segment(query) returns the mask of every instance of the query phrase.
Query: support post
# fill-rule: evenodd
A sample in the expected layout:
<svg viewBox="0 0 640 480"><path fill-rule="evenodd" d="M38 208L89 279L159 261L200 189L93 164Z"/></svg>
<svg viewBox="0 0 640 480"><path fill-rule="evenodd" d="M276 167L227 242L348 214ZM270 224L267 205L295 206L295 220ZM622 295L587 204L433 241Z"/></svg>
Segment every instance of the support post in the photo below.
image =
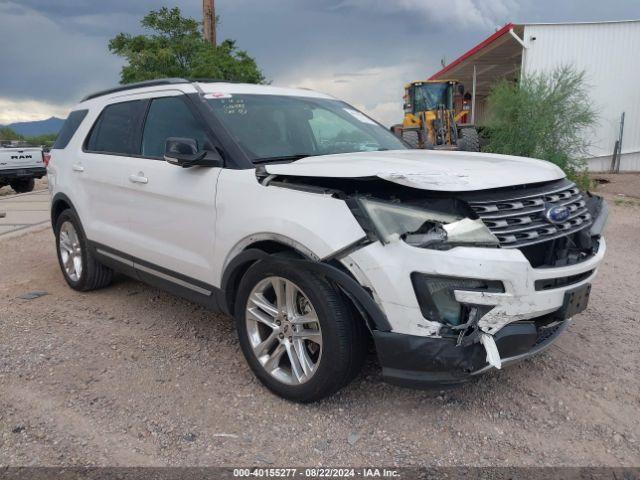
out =
<svg viewBox="0 0 640 480"><path fill-rule="evenodd" d="M471 124L475 126L475 121L476 99L476 66L474 63L473 69L472 90L472 94L471 115Z"/></svg>
<svg viewBox="0 0 640 480"><path fill-rule="evenodd" d="M215 0L203 0L203 30L205 39L209 42L215 47L217 45L216 36L216 23L215 4Z"/></svg>

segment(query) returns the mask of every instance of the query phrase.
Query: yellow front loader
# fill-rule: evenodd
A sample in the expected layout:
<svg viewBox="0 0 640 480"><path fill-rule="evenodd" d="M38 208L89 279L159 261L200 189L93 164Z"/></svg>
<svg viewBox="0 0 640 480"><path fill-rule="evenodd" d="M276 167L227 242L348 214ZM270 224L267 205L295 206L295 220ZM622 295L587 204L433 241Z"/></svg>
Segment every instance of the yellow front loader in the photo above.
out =
<svg viewBox="0 0 640 480"><path fill-rule="evenodd" d="M461 123L461 119L469 114L463 109L455 115L454 102L454 97L456 86L460 95L464 95L464 86L453 80L443 80L432 81L423 81L413 82L405 86L404 105L404 119L402 125L396 125L391 129L405 141L415 148L426 148L476 151L480 151L480 143L478 133L473 125Z"/></svg>

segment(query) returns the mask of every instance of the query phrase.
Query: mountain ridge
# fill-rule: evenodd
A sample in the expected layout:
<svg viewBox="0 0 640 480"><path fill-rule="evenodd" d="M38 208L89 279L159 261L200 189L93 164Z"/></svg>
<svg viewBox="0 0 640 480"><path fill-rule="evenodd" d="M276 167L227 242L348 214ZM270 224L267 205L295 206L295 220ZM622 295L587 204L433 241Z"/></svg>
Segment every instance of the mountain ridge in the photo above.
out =
<svg viewBox="0 0 640 480"><path fill-rule="evenodd" d="M19 134L25 136L34 136L50 134L57 134L61 128L65 120L65 119L53 116L47 119L28 122L16 122L6 125L0 125L0 127L7 127Z"/></svg>

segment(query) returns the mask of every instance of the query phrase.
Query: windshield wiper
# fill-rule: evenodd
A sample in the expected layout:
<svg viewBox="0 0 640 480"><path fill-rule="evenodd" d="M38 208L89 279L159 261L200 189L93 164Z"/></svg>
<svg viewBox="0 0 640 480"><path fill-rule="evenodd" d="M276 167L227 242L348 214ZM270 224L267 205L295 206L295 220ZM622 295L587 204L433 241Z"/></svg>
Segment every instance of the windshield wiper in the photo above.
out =
<svg viewBox="0 0 640 480"><path fill-rule="evenodd" d="M316 156L319 154L295 154L291 155L287 155L270 157L264 157L253 160L254 164L274 162L275 161L293 161L308 157Z"/></svg>

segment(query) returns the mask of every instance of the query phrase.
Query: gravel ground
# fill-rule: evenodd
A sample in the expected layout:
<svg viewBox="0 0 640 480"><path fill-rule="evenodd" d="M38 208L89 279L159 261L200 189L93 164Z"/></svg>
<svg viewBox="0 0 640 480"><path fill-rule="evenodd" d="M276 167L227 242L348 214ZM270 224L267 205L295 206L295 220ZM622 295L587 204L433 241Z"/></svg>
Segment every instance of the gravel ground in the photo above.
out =
<svg viewBox="0 0 640 480"><path fill-rule="evenodd" d="M95 465L104 466L227 465L296 466L312 465L361 466L459 465L640 466L640 286L640 204L616 202L612 192L608 242L609 251L594 286L591 304L551 349L535 358L447 391L416 391L383 384L373 358L355 383L324 402L303 406L279 399L260 386L246 366L230 319L129 279L120 278L108 289L82 295L66 287L55 258L52 232L47 230L0 242L0 465ZM40 289L49 294L33 300L18 299L20 295Z"/></svg>

